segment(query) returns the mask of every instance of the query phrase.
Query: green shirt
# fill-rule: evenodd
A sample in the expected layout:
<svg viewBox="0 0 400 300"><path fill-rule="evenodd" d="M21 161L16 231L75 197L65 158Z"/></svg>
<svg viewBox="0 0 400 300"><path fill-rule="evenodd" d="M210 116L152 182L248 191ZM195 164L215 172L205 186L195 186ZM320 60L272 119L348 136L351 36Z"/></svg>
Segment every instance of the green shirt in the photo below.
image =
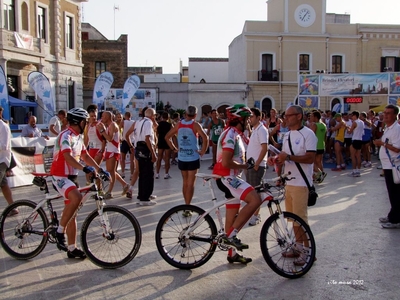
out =
<svg viewBox="0 0 400 300"><path fill-rule="evenodd" d="M324 150L325 148L325 138L327 129L325 124L321 122L317 122L319 123L315 123L317 128L315 133L318 141L317 142L317 150Z"/></svg>

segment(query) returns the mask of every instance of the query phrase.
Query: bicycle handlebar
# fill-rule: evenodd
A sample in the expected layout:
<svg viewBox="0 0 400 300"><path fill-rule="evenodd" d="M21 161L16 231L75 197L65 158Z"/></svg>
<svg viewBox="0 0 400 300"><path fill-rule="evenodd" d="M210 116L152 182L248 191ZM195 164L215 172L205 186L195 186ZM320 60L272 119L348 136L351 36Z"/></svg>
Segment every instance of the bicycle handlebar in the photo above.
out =
<svg viewBox="0 0 400 300"><path fill-rule="evenodd" d="M269 179L266 179L263 181L268 182L273 182L280 181L284 182L289 181L293 179L295 179L295 177L290 177L289 179L289 175L291 175L291 172L286 173L288 174L283 174L277 177Z"/></svg>

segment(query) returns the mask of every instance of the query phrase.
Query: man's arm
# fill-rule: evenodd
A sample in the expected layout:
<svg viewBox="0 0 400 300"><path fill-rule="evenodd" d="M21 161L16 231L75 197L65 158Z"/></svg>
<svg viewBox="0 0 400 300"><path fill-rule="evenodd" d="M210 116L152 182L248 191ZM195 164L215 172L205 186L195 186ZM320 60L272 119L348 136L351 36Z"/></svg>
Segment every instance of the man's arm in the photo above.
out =
<svg viewBox="0 0 400 300"><path fill-rule="evenodd" d="M172 127L170 131L166 134L165 139L168 145L173 151L177 152L178 150L178 144L176 147L172 140L172 137L177 134L179 125L174 125L176 126Z"/></svg>
<svg viewBox="0 0 400 300"><path fill-rule="evenodd" d="M241 164L235 161L233 161L233 152L231 151L223 150L222 153L222 159L221 164L222 162L223 167L230 169L247 169L247 163Z"/></svg>
<svg viewBox="0 0 400 300"><path fill-rule="evenodd" d="M268 145L267 143L263 143L262 145L261 143L261 150L259 155L256 161L253 169L257 171L261 162L264 158L267 153L268 149Z"/></svg>
<svg viewBox="0 0 400 300"><path fill-rule="evenodd" d="M207 150L207 149L209 146L209 139L207 135L200 124L198 122L194 122L194 126L195 132L199 134L201 137L203 141L202 144L202 148L199 153L201 157L202 156L203 156Z"/></svg>
<svg viewBox="0 0 400 300"><path fill-rule="evenodd" d="M58 135L58 132L54 129L55 127L54 123L53 125L52 123L49 127L49 131L54 134L57 135Z"/></svg>
<svg viewBox="0 0 400 300"><path fill-rule="evenodd" d="M351 133L349 134L353 133L353 132L357 126L357 123L356 122L352 122L352 125L348 131L348 133Z"/></svg>

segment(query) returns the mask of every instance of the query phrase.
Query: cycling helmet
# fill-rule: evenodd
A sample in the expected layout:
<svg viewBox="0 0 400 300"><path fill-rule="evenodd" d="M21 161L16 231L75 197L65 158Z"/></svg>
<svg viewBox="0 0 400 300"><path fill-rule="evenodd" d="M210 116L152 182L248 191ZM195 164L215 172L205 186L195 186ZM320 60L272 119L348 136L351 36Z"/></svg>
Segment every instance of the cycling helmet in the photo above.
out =
<svg viewBox="0 0 400 300"><path fill-rule="evenodd" d="M242 120L247 117L250 117L252 114L252 112L249 107L248 107L243 104L236 104L234 105L226 108L226 111L227 117L229 121L238 120Z"/></svg>
<svg viewBox="0 0 400 300"><path fill-rule="evenodd" d="M83 120L87 120L89 117L89 115L87 111L82 108L73 108L67 112L67 119L70 124L78 124Z"/></svg>

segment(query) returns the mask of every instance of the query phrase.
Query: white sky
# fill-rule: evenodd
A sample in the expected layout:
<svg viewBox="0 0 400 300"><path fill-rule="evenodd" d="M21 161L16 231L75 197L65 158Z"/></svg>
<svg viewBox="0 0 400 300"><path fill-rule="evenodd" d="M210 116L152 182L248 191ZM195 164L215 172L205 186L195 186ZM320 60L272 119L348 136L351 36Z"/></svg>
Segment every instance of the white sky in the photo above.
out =
<svg viewBox="0 0 400 300"><path fill-rule="evenodd" d="M163 67L163 73L179 73L179 61L182 60L184 66L188 66L188 57L228 57L228 47L232 40L242 32L245 20L267 20L267 7L266 0L165 0L91 0L83 5L83 21L92 25L110 40L114 40L114 29L116 39L122 34L128 34L128 66L158 66ZM377 1L361 0L327 0L327 13L350 13L352 23L387 24L400 24L400 0L381 0ZM114 11L114 4L120 8Z"/></svg>

